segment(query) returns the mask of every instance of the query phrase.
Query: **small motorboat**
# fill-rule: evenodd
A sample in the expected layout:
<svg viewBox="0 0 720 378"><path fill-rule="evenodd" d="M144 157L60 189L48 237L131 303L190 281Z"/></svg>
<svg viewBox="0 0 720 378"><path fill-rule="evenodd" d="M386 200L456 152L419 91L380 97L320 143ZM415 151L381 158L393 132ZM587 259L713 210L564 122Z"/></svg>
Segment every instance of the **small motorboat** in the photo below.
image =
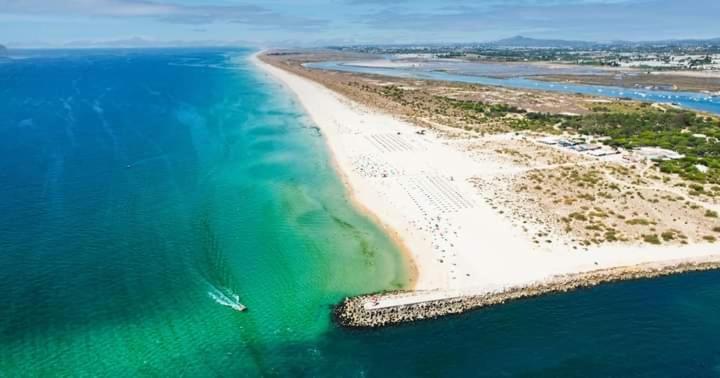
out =
<svg viewBox="0 0 720 378"><path fill-rule="evenodd" d="M233 300L233 302L229 304L229 307L241 312L246 310L247 308L246 306L241 303L240 303L238 295L233 295L234 302Z"/></svg>

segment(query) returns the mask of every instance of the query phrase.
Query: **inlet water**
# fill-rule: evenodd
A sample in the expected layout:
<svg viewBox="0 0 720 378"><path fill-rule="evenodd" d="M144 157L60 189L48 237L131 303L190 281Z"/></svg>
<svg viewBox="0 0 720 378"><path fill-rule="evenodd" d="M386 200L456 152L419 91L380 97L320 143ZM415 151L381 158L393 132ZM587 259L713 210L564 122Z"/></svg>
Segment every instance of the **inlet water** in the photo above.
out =
<svg viewBox="0 0 720 378"><path fill-rule="evenodd" d="M567 93L571 93L618 98L628 98L641 101L677 104L686 108L720 114L720 96L697 92L663 91L609 86L589 85L534 80L522 77L498 78L451 72L430 70L419 67L373 67L346 64L342 62L331 61L329 62L318 62L305 64L310 68L382 75L394 77L450 81L523 89L531 89Z"/></svg>

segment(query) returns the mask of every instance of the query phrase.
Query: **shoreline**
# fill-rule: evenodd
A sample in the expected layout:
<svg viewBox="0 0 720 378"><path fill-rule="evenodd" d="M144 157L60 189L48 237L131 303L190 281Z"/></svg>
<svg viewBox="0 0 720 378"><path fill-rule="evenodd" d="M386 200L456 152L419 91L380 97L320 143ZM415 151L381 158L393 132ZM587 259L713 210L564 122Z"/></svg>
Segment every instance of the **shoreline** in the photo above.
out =
<svg viewBox="0 0 720 378"><path fill-rule="evenodd" d="M419 270L410 250L403 239L401 234L383 221L378 214L369 209L360 201L356 197L352 186L346 173L339 163L334 150L324 133L322 136L330 158L330 163L342 182L347 198L353 207L367 217L384 231L401 253L407 269L408 277L406 290L412 291L416 289L419 274ZM290 94L296 98L308 115L312 118L312 113L306 109L297 93L291 88L283 80L272 74L269 68L276 68L271 65L263 61L258 57L265 52L264 50L253 54L249 58L252 64L259 68L283 86Z"/></svg>
<svg viewBox="0 0 720 378"><path fill-rule="evenodd" d="M680 246L625 244L602 245L579 249L559 236L548 236L545 244L533 241L528 232L514 225L492 205L494 195L472 184L474 179L494 180L512 175L518 168L469 154L431 129L424 129L372 108L357 103L302 75L254 58L258 65L290 90L322 131L336 167L356 207L367 213L404 246L416 269L417 278L413 290L400 293L371 294L347 299L337 307L335 319L344 325L353 326L354 322L344 322L341 313L358 314L357 307L347 303L354 303L370 310L361 312L369 319L388 308L403 308L412 313L414 308L422 308L433 316L404 316L399 322L423 319L504 302L497 298L520 298L621 280L652 277L696 270L699 263L703 270L720 268L719 248L712 244L698 242ZM445 304L463 302L460 310ZM386 320L379 325L397 323ZM492 143L494 135L484 139Z"/></svg>
<svg viewBox="0 0 720 378"><path fill-rule="evenodd" d="M392 241L394 245L398 248L403 256L408 272L408 291L415 291L419 274L417 266L408 247L404 241L401 234L387 224L376 214L359 201L354 194L353 189L345 173L338 163L336 156L326 139L325 141L326 146L330 155L331 164L341 180L347 197L353 207L367 217L374 223L381 228Z"/></svg>

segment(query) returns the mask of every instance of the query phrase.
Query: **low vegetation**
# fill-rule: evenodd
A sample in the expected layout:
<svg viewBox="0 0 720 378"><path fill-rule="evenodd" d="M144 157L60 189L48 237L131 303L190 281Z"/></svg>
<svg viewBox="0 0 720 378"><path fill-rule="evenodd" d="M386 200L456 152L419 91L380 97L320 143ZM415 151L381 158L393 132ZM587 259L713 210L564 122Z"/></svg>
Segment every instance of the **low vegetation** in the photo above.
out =
<svg viewBox="0 0 720 378"><path fill-rule="evenodd" d="M556 229L562 230L583 246L614 242L637 242L651 244L685 244L697 240L711 241L707 236L712 233L720 233L720 227L713 218L715 212L671 194L660 191L633 188L630 184L642 181L640 176L629 168L612 163L586 167L563 167L531 171L516 180L511 190L526 197L518 203L530 206L525 212L531 214L544 213L560 226ZM622 178L623 182L613 183L605 179L606 175Z"/></svg>
<svg viewBox="0 0 720 378"><path fill-rule="evenodd" d="M552 132L566 131L579 134L609 137L604 143L610 146L631 149L639 147L657 147L675 151L683 155L681 159L657 162L662 172L677 174L686 179L701 183L720 184L720 119L681 109L652 107L648 104L609 106L594 106L589 113L581 115L570 115L528 112L512 106L492 105L475 102L448 100L447 104L466 111L482 114L489 118L506 118L510 114L520 114L524 117L510 117L506 123L513 129ZM702 170L697 167L707 168Z"/></svg>

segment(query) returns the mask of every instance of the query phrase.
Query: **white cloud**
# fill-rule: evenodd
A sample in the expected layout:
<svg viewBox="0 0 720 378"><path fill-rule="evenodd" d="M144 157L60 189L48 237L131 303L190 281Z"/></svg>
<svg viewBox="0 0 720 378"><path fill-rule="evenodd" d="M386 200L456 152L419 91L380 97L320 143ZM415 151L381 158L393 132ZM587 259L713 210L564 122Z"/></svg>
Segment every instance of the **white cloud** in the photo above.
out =
<svg viewBox="0 0 720 378"><path fill-rule="evenodd" d="M189 5L178 3L164 3L139 0L0 0L0 14L31 15L49 15L87 17L114 17L118 18L137 17L151 18L164 22L187 24L206 24L216 22L224 22L250 25L263 28L300 29L315 29L321 27L328 22L322 20L292 16L273 11L257 5Z"/></svg>

